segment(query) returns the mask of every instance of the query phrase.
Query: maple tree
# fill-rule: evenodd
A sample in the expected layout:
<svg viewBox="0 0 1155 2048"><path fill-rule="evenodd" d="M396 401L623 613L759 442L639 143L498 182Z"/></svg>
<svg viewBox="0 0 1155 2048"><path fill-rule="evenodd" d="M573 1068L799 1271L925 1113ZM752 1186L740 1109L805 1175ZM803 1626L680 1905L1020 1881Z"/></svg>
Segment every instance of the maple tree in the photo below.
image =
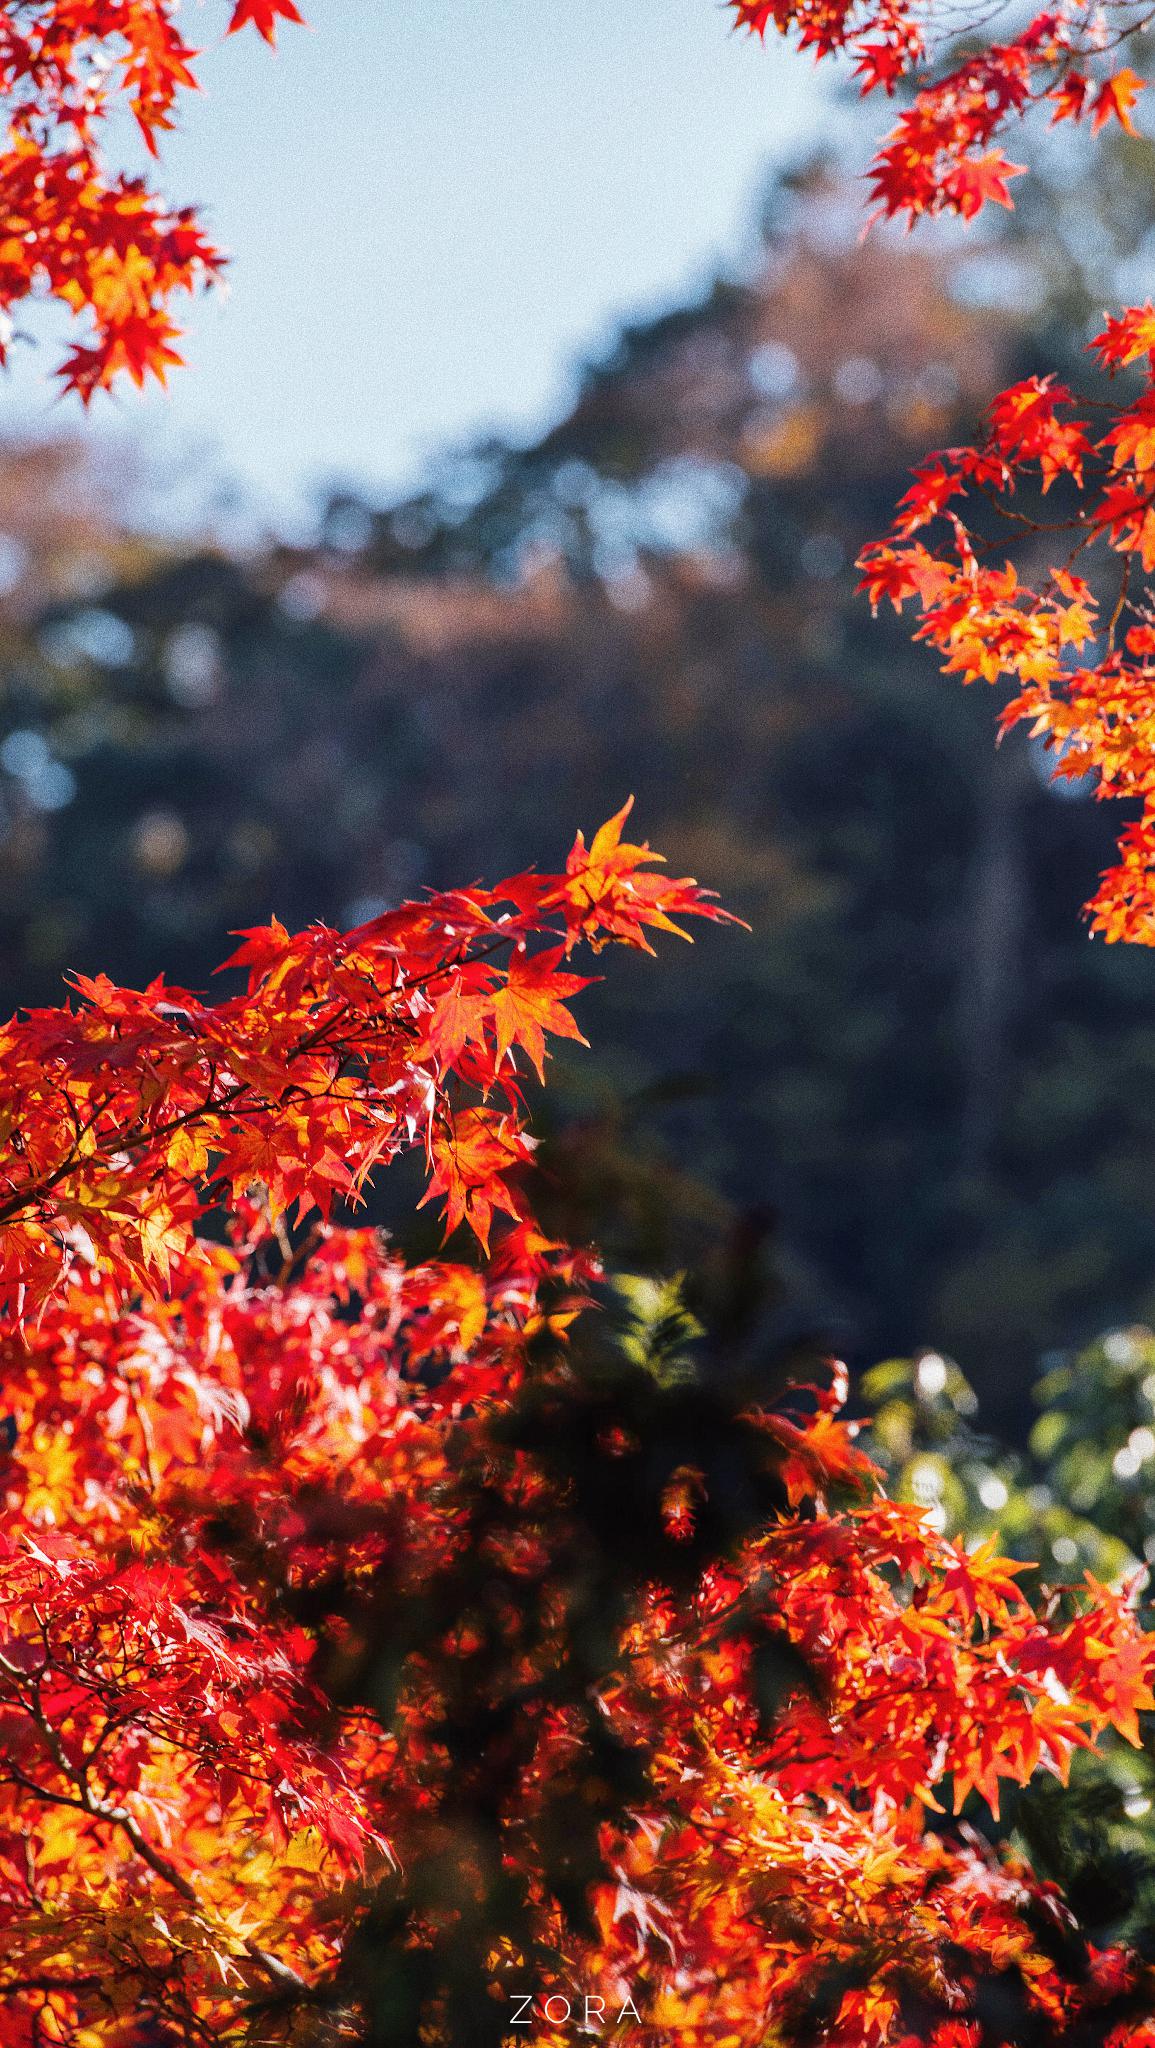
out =
<svg viewBox="0 0 1155 2048"><path fill-rule="evenodd" d="M1144 1958L1089 1944L1056 1889L986 1847L966 1816L1041 1770L1058 1775L1108 1728L1137 1743L1155 1664L1130 1585L1029 1596L993 1540L969 1549L887 1494L845 1419L842 1368L776 1402L713 1386L637 1332L627 1347L590 1343L597 1259L546 1239L531 1214L525 1084L556 1038L575 1038L576 948L641 947L685 918L726 916L691 880L665 880L647 846L623 839L628 806L550 873L432 895L350 931L252 929L227 966L247 970L244 989L215 1003L158 980L142 992L81 978L63 1007L19 1013L0 1034L0 1326L7 1404L0 1574L0 2042L126 2048L201 2042L498 2041L519 2024L544 2048L615 2016L682 2048L782 2041L972 2048L1051 2041L1148 2048L1155 1986ZM122 90L151 138L191 79L169 8L75 3L8 11L10 217L34 223L13 240L7 302L45 283L97 326L64 367L77 390L163 366L172 336L164 301L216 267L194 226L100 169L92 137ZM879 166L886 209L973 211L1011 172L993 145L1002 118L1035 96L1066 118L1128 118L1132 75L1090 79L1091 43L1055 20L920 92ZM414 1153L462 1253L409 1267L370 1231L327 1219L401 1153ZM1008 397L992 419L992 450L1077 483L1092 451L1048 387ZM822 50L854 39L870 85L892 84L925 53L914 18L889 2L869 20L815 8L801 25ZM1026 614L1003 578L998 603L1077 644L1071 613L1093 601L1068 577ZM1129 474L1152 467L1135 410L1098 441ZM231 19L271 33L292 6L243 0ZM915 569L899 549L870 572L900 598ZM991 450L959 458L963 485L993 478ZM1107 533L1143 541L1134 504Z"/></svg>

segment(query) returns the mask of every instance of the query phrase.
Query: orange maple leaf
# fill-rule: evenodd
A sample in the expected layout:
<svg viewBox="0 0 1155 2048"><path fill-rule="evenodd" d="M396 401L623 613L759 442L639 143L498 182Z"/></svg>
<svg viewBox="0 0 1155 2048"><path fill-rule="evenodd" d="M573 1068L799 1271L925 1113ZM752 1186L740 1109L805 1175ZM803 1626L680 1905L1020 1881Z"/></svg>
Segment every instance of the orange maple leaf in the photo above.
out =
<svg viewBox="0 0 1155 2048"><path fill-rule="evenodd" d="M1026 167L1012 163L997 149L974 156L964 157L943 182L943 189L952 204L966 221L975 218L986 204L993 202L1012 210L1014 203L1009 190L1008 180L1024 173Z"/></svg>
<svg viewBox="0 0 1155 2048"><path fill-rule="evenodd" d="M1129 115L1146 82L1126 66L1105 82L1096 96L1092 108L1092 130L1097 133L1111 118L1117 119L1128 135L1137 133Z"/></svg>
<svg viewBox="0 0 1155 2048"><path fill-rule="evenodd" d="M559 963L564 956L564 947L558 946L531 956L515 954L510 962L506 981L492 1000L499 1066L512 1045L520 1044L528 1055L540 1078L544 1081L545 1032L587 1044L564 1000L590 985L590 978L559 971Z"/></svg>

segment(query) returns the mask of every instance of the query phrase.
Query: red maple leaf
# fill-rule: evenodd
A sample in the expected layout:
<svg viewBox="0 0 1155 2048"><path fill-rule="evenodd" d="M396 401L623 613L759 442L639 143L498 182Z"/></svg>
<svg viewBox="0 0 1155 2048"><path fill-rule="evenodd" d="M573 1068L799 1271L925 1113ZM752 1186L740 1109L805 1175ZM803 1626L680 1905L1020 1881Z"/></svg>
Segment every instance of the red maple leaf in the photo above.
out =
<svg viewBox="0 0 1155 2048"><path fill-rule="evenodd" d="M228 30L229 35L235 33L251 23L270 45L275 44L278 23L281 19L304 26L304 18L292 0L236 0Z"/></svg>

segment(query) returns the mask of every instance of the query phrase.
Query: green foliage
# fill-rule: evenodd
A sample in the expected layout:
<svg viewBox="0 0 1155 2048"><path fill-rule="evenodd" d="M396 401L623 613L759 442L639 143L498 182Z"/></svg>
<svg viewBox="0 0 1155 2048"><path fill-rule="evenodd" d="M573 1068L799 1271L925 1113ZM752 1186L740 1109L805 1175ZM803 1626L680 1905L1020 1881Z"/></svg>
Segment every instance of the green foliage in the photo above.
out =
<svg viewBox="0 0 1155 2048"><path fill-rule="evenodd" d="M1143 1326L1110 1332L1073 1359L1055 1365L1036 1386L1035 1398L1042 1411L1031 1434L1031 1448L1059 1499L1141 1560L1155 1560L1155 1333Z"/></svg>
<svg viewBox="0 0 1155 2048"><path fill-rule="evenodd" d="M1101 1367L1113 1372L1108 1360L1120 1339L1107 1337L1072 1364L1052 1371L1034 1389L1042 1411L1031 1437L1031 1458L977 1429L978 1404L974 1391L956 1364L934 1352L882 1364L864 1375L861 1392L872 1416L864 1440L871 1455L883 1466L895 1496L924 1505L942 1531L974 1542L997 1532L1008 1553L1032 1561L1048 1583L1075 1584L1087 1570L1111 1582L1136 1565L1135 1549L1109 1510L1120 1482L1108 1489L1117 1442L1125 1446L1128 1434L1100 1397ZM1079 1417L1072 1413L1071 1393L1078 1388Z"/></svg>
<svg viewBox="0 0 1155 2048"><path fill-rule="evenodd" d="M1026 1852L1039 1875L1060 1885L1083 1930L1095 1941L1121 1940L1150 1954L1155 1935L1155 1763L1150 1742L1139 1752L1115 1738L1104 1740L1095 1754L1076 1757L1067 1786L1043 1776L1009 1802L1006 1834Z"/></svg>
<svg viewBox="0 0 1155 2048"><path fill-rule="evenodd" d="M697 1376L693 1355L694 1347L704 1333L704 1326L690 1310L685 1299L685 1275L680 1273L664 1278L635 1275L616 1276L610 1284L617 1313L616 1345L625 1361L647 1372L661 1388L690 1384Z"/></svg>

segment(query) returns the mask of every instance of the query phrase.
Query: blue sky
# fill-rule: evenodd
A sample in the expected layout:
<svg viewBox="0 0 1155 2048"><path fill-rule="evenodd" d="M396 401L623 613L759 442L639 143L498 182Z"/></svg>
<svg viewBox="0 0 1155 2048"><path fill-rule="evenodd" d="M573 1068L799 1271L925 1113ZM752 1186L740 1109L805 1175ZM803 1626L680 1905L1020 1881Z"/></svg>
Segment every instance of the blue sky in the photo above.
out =
<svg viewBox="0 0 1155 2048"><path fill-rule="evenodd" d="M234 257L228 298L209 297L192 313L186 357L167 398L102 405L97 427L121 426L167 463L237 476L251 497L290 519L328 479L384 490L414 478L426 450L488 428L532 432L563 403L575 360L609 333L617 316L662 305L742 250L760 177L819 128L822 106L809 62L732 35L720 0L303 0L310 30L285 29L275 59L249 34L205 55L203 94L165 150L164 181L174 196L202 201L217 237ZM50 403L30 350L9 390L8 417L71 425L71 409ZM215 0L187 14L190 37L209 43L223 13Z"/></svg>

